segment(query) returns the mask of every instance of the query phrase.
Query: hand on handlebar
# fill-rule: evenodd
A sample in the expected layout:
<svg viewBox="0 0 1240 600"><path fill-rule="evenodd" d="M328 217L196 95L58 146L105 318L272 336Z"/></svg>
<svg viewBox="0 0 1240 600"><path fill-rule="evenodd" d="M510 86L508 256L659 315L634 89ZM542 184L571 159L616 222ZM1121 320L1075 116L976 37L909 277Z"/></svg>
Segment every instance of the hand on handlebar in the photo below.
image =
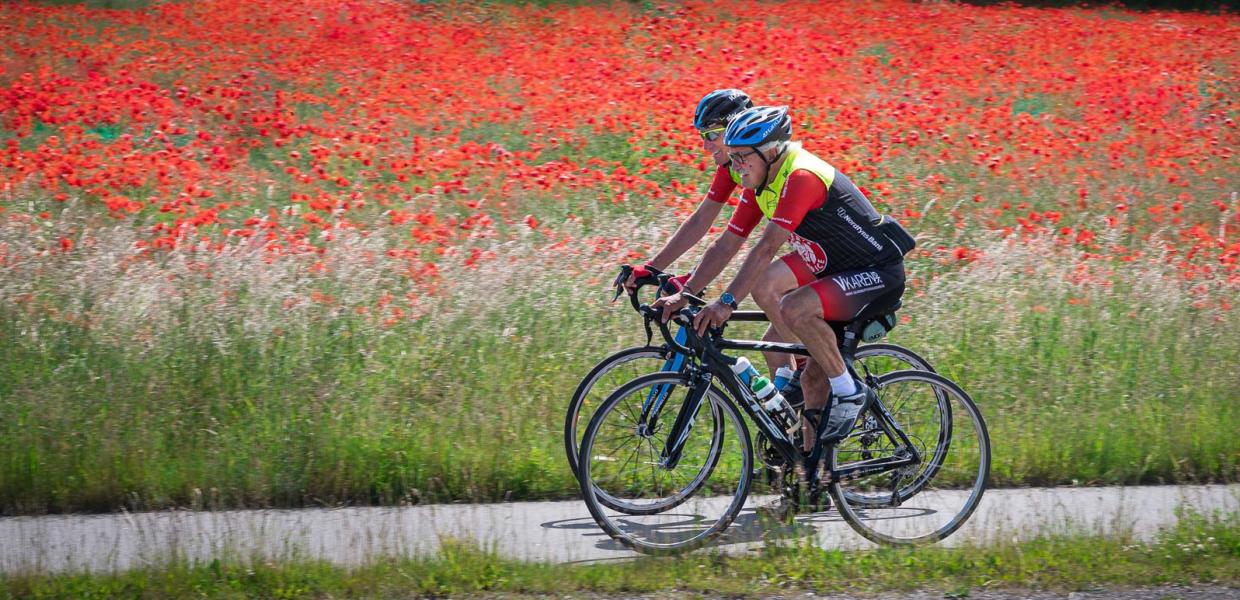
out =
<svg viewBox="0 0 1240 600"><path fill-rule="evenodd" d="M630 294L634 294L643 283L651 281L657 278L663 272L648 264L636 267L629 267L627 276L622 283L623 290Z"/></svg>
<svg viewBox="0 0 1240 600"><path fill-rule="evenodd" d="M661 322L666 323L682 308L688 304L689 300L685 298L683 293L677 291L677 293L662 297L658 299L653 303L652 307L656 309L662 309Z"/></svg>
<svg viewBox="0 0 1240 600"><path fill-rule="evenodd" d="M694 317L693 322L694 329L699 336L703 336L708 329L712 329L720 327L729 319L733 311L731 307L719 301L715 301L704 308Z"/></svg>

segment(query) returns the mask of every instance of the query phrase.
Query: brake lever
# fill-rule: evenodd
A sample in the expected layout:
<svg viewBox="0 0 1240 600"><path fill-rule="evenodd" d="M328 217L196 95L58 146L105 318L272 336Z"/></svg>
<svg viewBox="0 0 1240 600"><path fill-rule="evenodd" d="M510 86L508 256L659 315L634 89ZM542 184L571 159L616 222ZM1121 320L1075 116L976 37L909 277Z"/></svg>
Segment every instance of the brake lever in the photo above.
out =
<svg viewBox="0 0 1240 600"><path fill-rule="evenodd" d="M707 304L703 298L685 291L681 291L681 296L687 300L692 308L696 308L699 309ZM697 310L693 312L696 314Z"/></svg>
<svg viewBox="0 0 1240 600"><path fill-rule="evenodd" d="M618 300L621 294L625 292L623 284L627 281L633 270L633 266L625 264L621 266L620 272L615 279L612 284L615 289L615 293L611 301L613 303Z"/></svg>

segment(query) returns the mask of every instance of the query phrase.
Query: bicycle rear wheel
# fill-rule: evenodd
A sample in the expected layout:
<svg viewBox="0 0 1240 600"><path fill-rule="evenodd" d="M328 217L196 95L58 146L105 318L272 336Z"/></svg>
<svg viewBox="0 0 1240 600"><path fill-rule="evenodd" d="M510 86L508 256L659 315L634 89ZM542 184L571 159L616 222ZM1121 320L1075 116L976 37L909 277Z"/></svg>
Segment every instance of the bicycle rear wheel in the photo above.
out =
<svg viewBox="0 0 1240 600"><path fill-rule="evenodd" d="M885 373L910 369L934 372L933 366L921 356L904 347L889 342L860 345L854 355L854 369L867 385L877 388L879 379ZM887 407L897 422L916 421L919 425L914 442L918 448L933 453L938 447L937 441L945 423L950 421L950 409L945 401L927 405L903 403ZM868 458L892 455L896 447L886 442L887 437L871 435L876 431L878 422L875 413L868 411L863 414L851 435L837 444L842 453L852 452ZM932 477L937 462L925 461L920 465L925 477L907 478L897 493L902 500L917 493L924 482ZM859 505L888 503L888 499L844 489L849 504Z"/></svg>
<svg viewBox="0 0 1240 600"><path fill-rule="evenodd" d="M938 374L921 371L899 371L879 376L876 389L883 407L898 407L898 411L887 411L894 422L890 424L880 410L869 410L862 425L842 443L827 450L827 461L836 472L869 462L910 456L913 450L888 428L893 424L904 432L921 458L920 462L903 467L831 482L829 489L843 518L854 530L874 542L895 545L915 545L937 542L958 529L975 510L985 490L991 462L989 438L985 423L973 400L956 384Z"/></svg>
<svg viewBox="0 0 1240 600"><path fill-rule="evenodd" d="M893 343L872 343L858 346L854 354L854 370L864 382L872 387L877 386L878 377L889 372L912 369L934 372L934 368L926 359L909 349ZM777 466L776 462L782 459L766 450L761 450L760 455L769 456L767 475L767 481L774 482L780 481L771 469ZM840 444L861 444L861 439L858 432L868 425L874 425L873 417L867 414L869 418L863 419L852 437ZM850 502L861 504L869 502L871 498L861 495L853 495L846 491ZM915 494L918 488L911 486L901 491L903 498ZM757 442L760 449L769 447L769 442L759 433ZM905 406L894 407L897 421L903 422L902 415L898 414ZM870 443L865 445L864 449L872 453L881 451ZM803 400L793 406L800 411L803 405ZM934 433L923 427L922 433L927 435ZM924 467L929 468L931 463L927 462ZM917 479L909 482L916 483ZM926 407L919 407L922 411ZM924 415L919 418L925 419Z"/></svg>
<svg viewBox="0 0 1240 600"><path fill-rule="evenodd" d="M898 423L924 458L914 476L902 478L900 487L896 493L900 501L906 500L918 492L926 482L933 478L947 448L942 442L950 430L951 406L945 395L937 391L932 395L914 395L893 399L884 405L893 420ZM886 373L910 369L935 372L931 364L913 351L895 344L879 343L859 346L856 353L856 371L871 387L878 388L880 377ZM851 434L836 445L837 453L846 457L852 454L853 460L901 456L904 450L881 431L879 414L874 410L866 410ZM846 488L845 493L851 505L890 505L891 494L858 493Z"/></svg>
<svg viewBox="0 0 1240 600"><path fill-rule="evenodd" d="M936 372L928 360L909 349L893 343L880 342L859 345L854 352L854 366L857 372L863 379L872 380L885 373L911 369Z"/></svg>
<svg viewBox="0 0 1240 600"><path fill-rule="evenodd" d="M743 507L751 481L754 456L747 429L739 412L716 387L710 386L695 407L691 403L693 387L686 375L674 373L655 373L632 380L611 394L592 418L582 437L578 471L583 497L593 518L610 537L640 552L654 554L676 553L699 547L727 528ZM681 410L694 410L678 463L668 462L663 455ZM640 409L652 390L669 390L665 408L657 423L639 423ZM630 508L653 507L638 513L616 510L602 500L605 496Z"/></svg>

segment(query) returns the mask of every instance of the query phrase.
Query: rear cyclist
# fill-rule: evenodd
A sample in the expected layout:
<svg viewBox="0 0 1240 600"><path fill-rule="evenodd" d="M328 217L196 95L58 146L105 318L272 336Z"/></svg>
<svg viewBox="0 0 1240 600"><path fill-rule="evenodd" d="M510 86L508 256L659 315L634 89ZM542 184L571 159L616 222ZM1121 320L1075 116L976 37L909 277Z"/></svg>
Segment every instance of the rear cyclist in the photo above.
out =
<svg viewBox="0 0 1240 600"><path fill-rule="evenodd" d="M625 283L625 287L630 291L634 289L638 278L663 271L704 237L739 183L739 175L729 168L730 164L724 148L723 135L730 119L754 105L748 95L738 89L721 89L710 92L699 101L694 114L693 125L702 139L702 149L711 155L716 166L711 186L693 214L681 224L661 249L641 267L636 268ZM690 275L686 274L670 280L678 291Z"/></svg>
<svg viewBox="0 0 1240 600"><path fill-rule="evenodd" d="M644 265L635 269L624 284L630 292L636 287L636 279L666 270L670 265L703 238L727 201L741 181L740 174L732 168L724 146L724 134L730 121L737 115L753 106L751 99L743 91L735 89L721 89L710 92L700 100L695 110L693 124L701 137L703 150L712 155L716 168L711 185L705 197L691 216L681 224L664 246ZM756 302L771 320L771 326L763 337L764 341L797 341L784 325L779 312L779 300L782 295L798 286L798 278L789 265L789 256L781 261L772 262L759 278L752 292ZM775 373L781 366L795 366L790 355L779 353L763 353L770 372ZM681 290L690 273L672 278L671 283L677 291ZM694 293L700 293L703 288L693 288Z"/></svg>

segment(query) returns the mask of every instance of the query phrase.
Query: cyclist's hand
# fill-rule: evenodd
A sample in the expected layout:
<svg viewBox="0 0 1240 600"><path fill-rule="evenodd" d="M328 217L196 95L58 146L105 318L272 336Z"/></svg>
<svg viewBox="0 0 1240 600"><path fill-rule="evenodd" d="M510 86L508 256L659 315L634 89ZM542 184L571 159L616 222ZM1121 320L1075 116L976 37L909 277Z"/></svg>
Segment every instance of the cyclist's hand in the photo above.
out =
<svg viewBox="0 0 1240 600"><path fill-rule="evenodd" d="M676 292L684 291L686 281L693 275L692 270L684 275L672 277L667 281L667 286Z"/></svg>
<svg viewBox="0 0 1240 600"><path fill-rule="evenodd" d="M699 336L704 336L707 329L718 327L724 324L732 314L731 307L718 301L715 301L704 308L695 316L693 324L695 330Z"/></svg>
<svg viewBox="0 0 1240 600"><path fill-rule="evenodd" d="M628 277L622 284L626 292L630 294L634 293L637 287L637 280L655 275L660 272L648 264L644 265L632 268Z"/></svg>
<svg viewBox="0 0 1240 600"><path fill-rule="evenodd" d="M651 307L658 309L661 308L663 312L661 321L665 323L689 302L679 293L658 298Z"/></svg>

